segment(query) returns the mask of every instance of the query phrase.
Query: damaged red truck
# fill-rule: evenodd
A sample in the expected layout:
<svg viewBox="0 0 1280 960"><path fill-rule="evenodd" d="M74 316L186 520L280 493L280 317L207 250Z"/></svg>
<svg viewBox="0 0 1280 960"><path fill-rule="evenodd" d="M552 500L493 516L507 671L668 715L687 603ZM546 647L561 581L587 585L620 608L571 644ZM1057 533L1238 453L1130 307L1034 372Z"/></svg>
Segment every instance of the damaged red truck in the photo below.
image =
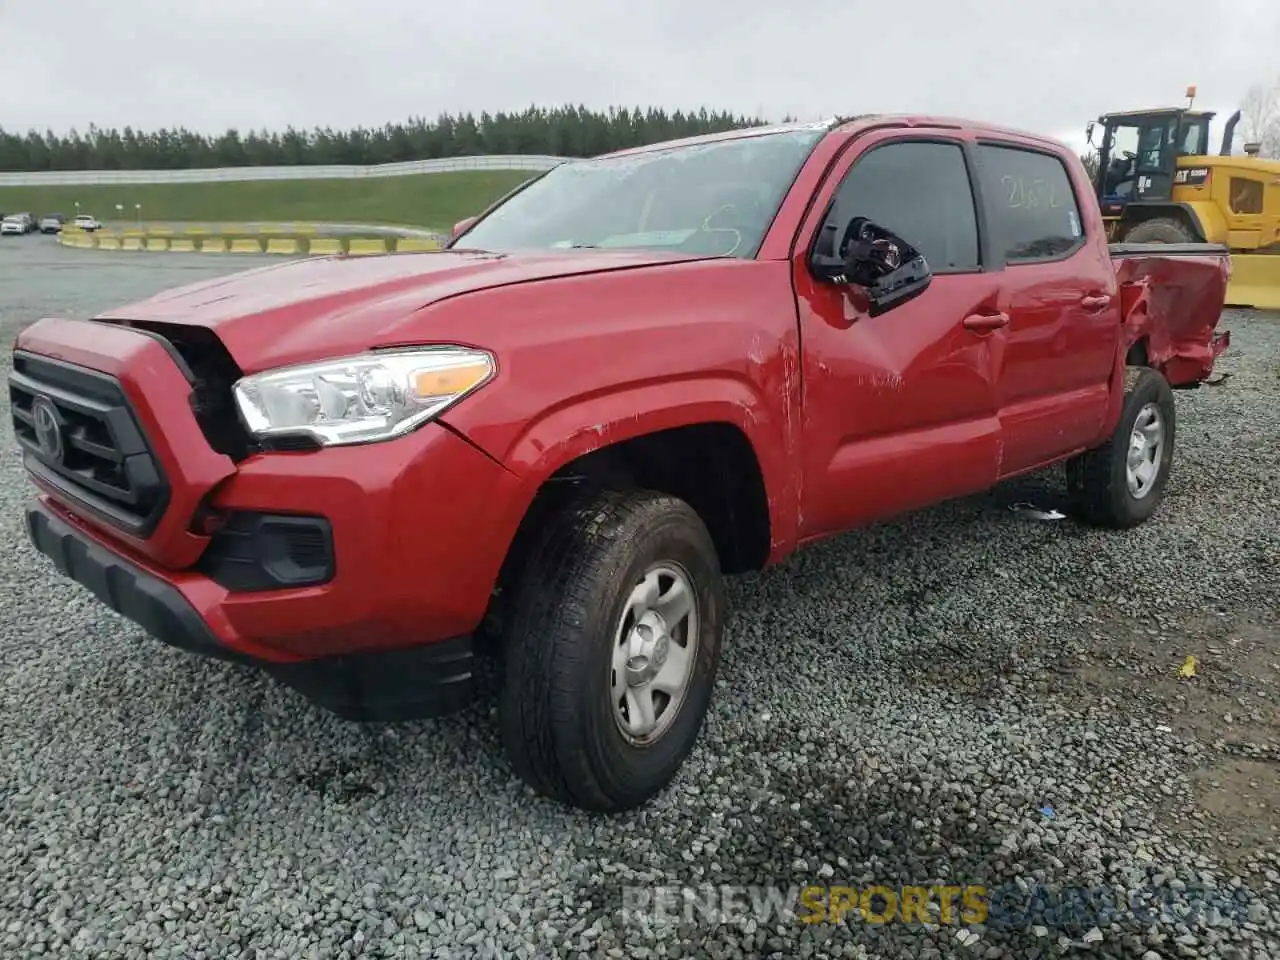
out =
<svg viewBox="0 0 1280 960"><path fill-rule="evenodd" d="M16 339L9 389L13 423L35 491L26 522L35 546L112 608L171 645L260 667L346 718L380 720L441 715L473 698L473 656L490 641L501 656L501 737L515 770L538 792L593 811L633 808L663 789L694 745L711 698L727 617L720 577L777 563L804 544L1061 463L1078 520L1121 529L1147 520L1161 501L1174 449L1174 387L1198 386L1228 341L1217 331L1230 261L1213 246L1110 246L1081 162L1061 144L1021 132L937 118L871 116L721 134L563 164L511 193L435 253L304 259L191 285L88 319L40 319Z"/></svg>

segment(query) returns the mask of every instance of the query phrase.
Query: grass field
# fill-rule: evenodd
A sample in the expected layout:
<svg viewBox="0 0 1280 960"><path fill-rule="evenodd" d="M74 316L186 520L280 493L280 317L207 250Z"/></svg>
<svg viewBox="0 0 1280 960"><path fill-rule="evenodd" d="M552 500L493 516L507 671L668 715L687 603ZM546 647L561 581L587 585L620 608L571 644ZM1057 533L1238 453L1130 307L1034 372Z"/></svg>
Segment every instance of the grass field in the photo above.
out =
<svg viewBox="0 0 1280 960"><path fill-rule="evenodd" d="M0 187L0 212L59 213L70 217L78 211L92 214L105 222L119 218L115 204L124 204L126 220L136 216L135 204L140 204L143 221L300 221L390 224L448 230L459 220L476 213L516 185L537 174L531 171L485 171L450 172L381 178L161 184L28 187Z"/></svg>

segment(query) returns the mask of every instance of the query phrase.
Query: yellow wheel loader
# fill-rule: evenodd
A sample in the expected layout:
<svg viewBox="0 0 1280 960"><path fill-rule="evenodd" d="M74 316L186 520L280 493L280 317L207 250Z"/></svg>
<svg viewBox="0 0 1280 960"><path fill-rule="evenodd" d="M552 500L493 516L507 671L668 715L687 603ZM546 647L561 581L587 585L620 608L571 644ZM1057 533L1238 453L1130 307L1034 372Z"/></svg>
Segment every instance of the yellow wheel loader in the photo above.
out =
<svg viewBox="0 0 1280 960"><path fill-rule="evenodd" d="M1121 112L1104 115L1095 122L1102 128L1095 185L1111 242L1154 243L1208 242L1224 245L1231 252L1232 272L1226 304L1263 309L1280 309L1280 162L1258 158L1258 144L1245 144L1245 156L1231 155L1234 132L1242 114L1238 110L1228 119L1217 156L1209 152L1210 123L1215 113L1184 107ZM1092 146L1096 124L1090 122L1086 134Z"/></svg>

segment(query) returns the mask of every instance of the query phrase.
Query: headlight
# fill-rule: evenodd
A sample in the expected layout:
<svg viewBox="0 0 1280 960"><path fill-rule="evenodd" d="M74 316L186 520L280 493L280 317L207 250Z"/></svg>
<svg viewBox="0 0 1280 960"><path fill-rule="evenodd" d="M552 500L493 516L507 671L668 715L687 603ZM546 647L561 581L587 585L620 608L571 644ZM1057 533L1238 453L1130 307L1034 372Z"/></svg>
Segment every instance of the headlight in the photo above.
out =
<svg viewBox="0 0 1280 960"><path fill-rule="evenodd" d="M459 347L435 347L378 352L273 370L236 381L233 391L241 417L254 436L307 435L327 446L380 441L403 435L431 419L491 379L497 369L493 356L484 351Z"/></svg>

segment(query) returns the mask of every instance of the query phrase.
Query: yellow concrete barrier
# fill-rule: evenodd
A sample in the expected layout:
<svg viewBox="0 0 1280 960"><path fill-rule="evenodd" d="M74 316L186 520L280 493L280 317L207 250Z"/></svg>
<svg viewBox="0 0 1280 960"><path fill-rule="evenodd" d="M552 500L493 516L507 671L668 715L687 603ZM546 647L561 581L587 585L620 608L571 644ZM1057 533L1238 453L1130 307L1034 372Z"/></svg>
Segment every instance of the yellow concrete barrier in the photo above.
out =
<svg viewBox="0 0 1280 960"><path fill-rule="evenodd" d="M300 248L298 240L294 238L269 238L266 243L266 248L265 252L269 254L296 254L300 252Z"/></svg>
<svg viewBox="0 0 1280 960"><path fill-rule="evenodd" d="M327 237L322 238L314 238L309 241L309 254L314 255L333 255L342 253L342 247L341 240L337 238Z"/></svg>
<svg viewBox="0 0 1280 960"><path fill-rule="evenodd" d="M219 236L208 236L201 239L199 248L201 253L222 253L226 252L227 243L226 238Z"/></svg>
<svg viewBox="0 0 1280 960"><path fill-rule="evenodd" d="M169 250L172 252L194 252L196 248L194 239L174 238L169 242Z"/></svg>
<svg viewBox="0 0 1280 960"><path fill-rule="evenodd" d="M262 243L260 239L246 238L236 238L231 241L230 248L230 252L235 253L262 253Z"/></svg>
<svg viewBox="0 0 1280 960"><path fill-rule="evenodd" d="M210 233L209 229L202 227L194 227L190 228L185 228L183 232L189 236L202 236Z"/></svg>
<svg viewBox="0 0 1280 960"><path fill-rule="evenodd" d="M174 231L170 228L162 226L149 226L144 230L148 235L159 236L171 236Z"/></svg>
<svg viewBox="0 0 1280 960"><path fill-rule="evenodd" d="M97 238L97 249L102 250L121 250L121 242L119 238L113 235L105 235Z"/></svg>
<svg viewBox="0 0 1280 960"><path fill-rule="evenodd" d="M139 250L143 249L144 243L144 237L133 235L127 235L121 238L121 249L126 250Z"/></svg>
<svg viewBox="0 0 1280 960"><path fill-rule="evenodd" d="M169 249L169 239L165 237L156 237L152 236L145 239L145 249L149 251L165 251Z"/></svg>
<svg viewBox="0 0 1280 960"><path fill-rule="evenodd" d="M387 252L386 243L383 239L365 238L354 238L349 241L348 253L352 255L370 255L383 254Z"/></svg>
<svg viewBox="0 0 1280 960"><path fill-rule="evenodd" d="M80 248L92 248L94 245L93 239L89 234L82 232L73 232L71 233L63 233L59 238L59 243L65 246Z"/></svg>
<svg viewBox="0 0 1280 960"><path fill-rule="evenodd" d="M441 249L441 245L438 240L431 238L400 237L395 240L395 248L397 252L415 252L436 251Z"/></svg>

